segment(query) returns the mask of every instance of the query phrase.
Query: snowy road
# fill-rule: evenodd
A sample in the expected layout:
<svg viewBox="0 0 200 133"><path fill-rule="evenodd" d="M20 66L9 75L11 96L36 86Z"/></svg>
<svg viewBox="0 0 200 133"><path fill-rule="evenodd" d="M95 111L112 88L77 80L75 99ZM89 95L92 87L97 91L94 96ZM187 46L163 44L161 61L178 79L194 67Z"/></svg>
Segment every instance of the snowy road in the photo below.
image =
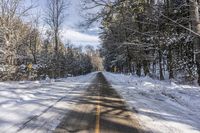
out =
<svg viewBox="0 0 200 133"><path fill-rule="evenodd" d="M124 100L123 100L109 84L104 77L102 73L95 72L90 74L82 76L56 80L57 81L41 81L7 82L0 82L0 132L13 133L19 132L20 133L34 133L57 132L81 132L104 133L137 133L141 131L140 127L132 112L128 110Z"/></svg>
<svg viewBox="0 0 200 133"><path fill-rule="evenodd" d="M51 132L60 122L67 111L73 106L73 102L70 101L74 100L82 94L84 93L87 87L96 76L96 73L92 73L87 75L75 77L64 79L60 79L56 81L48 80L50 81L31 81L9 82L0 82L0 133L11 133L22 132L26 133L35 132Z"/></svg>
<svg viewBox="0 0 200 133"><path fill-rule="evenodd" d="M67 132L77 132L112 133L135 133L142 132L165 133L200 133L200 87L185 85L179 85L173 82L153 80L153 79L146 77L138 77L120 74L114 74L106 72L101 73L95 72L87 75L56 80L57 81L31 81L9 82L0 82L0 132L13 133L19 132L22 133Z"/></svg>
<svg viewBox="0 0 200 133"><path fill-rule="evenodd" d="M79 98L79 102L68 112L63 120L59 125L54 132L57 133L73 133L71 132L86 133L136 133L143 132L139 125L137 120L135 119L134 118L133 113L127 109L127 106L126 106L124 101L117 93L108 83L102 73L98 73L94 81L93 79L92 85L89 86L85 94L80 97Z"/></svg>

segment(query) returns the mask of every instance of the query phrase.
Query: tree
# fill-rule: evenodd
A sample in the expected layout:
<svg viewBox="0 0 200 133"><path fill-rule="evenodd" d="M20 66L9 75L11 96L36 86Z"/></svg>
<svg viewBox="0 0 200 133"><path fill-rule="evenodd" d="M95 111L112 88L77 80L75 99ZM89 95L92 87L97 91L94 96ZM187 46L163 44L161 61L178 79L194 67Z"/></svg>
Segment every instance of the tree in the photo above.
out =
<svg viewBox="0 0 200 133"><path fill-rule="evenodd" d="M148 1L142 0L85 0L84 9L85 10L90 10L98 7L97 16L93 13L89 13L86 11L86 24L91 24L100 20L102 32L101 34L102 44L102 55L104 55L104 65L107 70L137 74L139 76L144 75L148 75L159 78L161 80L167 77L170 79L177 78L181 78L186 81L193 81L195 78L195 73L194 52L196 55L197 70L199 74L199 56L198 52L200 43L199 38L199 4L197 0L193 1L181 0L167 0L163 1L149 0ZM194 37L196 38L194 44L192 42Z"/></svg>
<svg viewBox="0 0 200 133"><path fill-rule="evenodd" d="M199 11L200 11L199 8L200 4L199 0L191 0L189 1L190 7L190 13L192 25L192 30L196 33L198 34L194 35L195 36L194 43L195 52L196 60L195 59L197 67L198 79L198 83L200 86L200 20L199 16L200 18L199 14L200 16Z"/></svg>
<svg viewBox="0 0 200 133"><path fill-rule="evenodd" d="M69 4L66 0L47 0L47 9L46 14L45 21L50 27L53 33L54 41L54 58L55 64L54 68L56 68L52 71L57 71L59 74L54 76L56 77L60 75L60 71L59 73L60 70L57 70L56 64L58 63L59 57L59 46L60 44L59 33L61 29L61 27L64 21L66 14L65 12Z"/></svg>
<svg viewBox="0 0 200 133"><path fill-rule="evenodd" d="M22 22L22 18L26 16L28 13L33 7L32 3L30 6L26 7L22 7L21 5L23 1L24 0L1 0L0 3L0 26L2 30L2 39L4 43L3 43L1 47L5 52L2 57L4 61L3 61L1 65L6 68L4 72L2 73L6 72L5 80L7 78L14 78L13 74L16 73L17 70L16 63L18 59L18 55L17 50L18 47L22 41L24 36L27 32L26 25Z"/></svg>

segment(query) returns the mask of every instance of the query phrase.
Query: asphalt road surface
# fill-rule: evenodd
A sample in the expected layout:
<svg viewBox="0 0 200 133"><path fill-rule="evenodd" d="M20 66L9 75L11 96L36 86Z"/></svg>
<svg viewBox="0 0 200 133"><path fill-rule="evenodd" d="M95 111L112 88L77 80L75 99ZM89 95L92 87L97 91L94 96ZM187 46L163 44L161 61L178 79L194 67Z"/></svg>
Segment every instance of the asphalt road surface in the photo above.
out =
<svg viewBox="0 0 200 133"><path fill-rule="evenodd" d="M54 132L57 133L139 133L143 132L139 125L137 120L133 117L134 112L132 112L128 110L124 101L117 93L109 84L106 80L102 73L98 73L95 79L91 85L88 88L84 95L81 96L76 104L76 106L72 107L71 111L68 112L61 122L57 127Z"/></svg>

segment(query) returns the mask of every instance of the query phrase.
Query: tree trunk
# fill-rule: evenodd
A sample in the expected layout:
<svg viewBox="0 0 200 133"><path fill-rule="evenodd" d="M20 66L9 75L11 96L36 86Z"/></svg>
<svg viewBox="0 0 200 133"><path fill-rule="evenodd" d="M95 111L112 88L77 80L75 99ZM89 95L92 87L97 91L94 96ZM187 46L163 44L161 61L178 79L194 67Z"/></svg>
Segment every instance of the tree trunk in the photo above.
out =
<svg viewBox="0 0 200 133"><path fill-rule="evenodd" d="M169 79L170 79L174 78L173 69L172 55L172 49L170 44L169 46L168 59L168 65L169 75Z"/></svg>
<svg viewBox="0 0 200 133"><path fill-rule="evenodd" d="M153 63L153 77L157 76L156 75L156 71L157 73L156 69L157 65L156 67L156 60L154 60Z"/></svg>
<svg viewBox="0 0 200 133"><path fill-rule="evenodd" d="M136 72L137 76L139 76L140 78L141 74L141 68L142 66L140 62L138 62L136 68L137 69Z"/></svg>
<svg viewBox="0 0 200 133"><path fill-rule="evenodd" d="M195 54L194 52L196 58L195 59L197 68L198 80L198 84L200 85L200 25L199 10L199 2L200 4L199 0L191 0L193 1L189 1L190 5L190 15L192 22L192 30L199 34L199 35L193 35L195 36L194 43L194 50Z"/></svg>
<svg viewBox="0 0 200 133"><path fill-rule="evenodd" d="M127 64L129 73L132 73L131 61L131 57L129 51L129 47L128 46L126 47L127 51Z"/></svg>
<svg viewBox="0 0 200 133"><path fill-rule="evenodd" d="M149 73L149 64L147 60L144 60L143 63L143 68L145 76L147 76Z"/></svg>
<svg viewBox="0 0 200 133"><path fill-rule="evenodd" d="M160 80L164 80L163 72L162 63L162 52L163 51L159 50L159 66L160 76Z"/></svg>

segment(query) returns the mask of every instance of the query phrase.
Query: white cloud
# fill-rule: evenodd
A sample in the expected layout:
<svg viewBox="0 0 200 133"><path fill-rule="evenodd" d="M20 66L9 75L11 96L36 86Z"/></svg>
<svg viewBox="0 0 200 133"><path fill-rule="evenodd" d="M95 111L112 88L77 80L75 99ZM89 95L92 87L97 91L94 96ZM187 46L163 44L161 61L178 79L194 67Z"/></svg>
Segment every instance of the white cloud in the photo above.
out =
<svg viewBox="0 0 200 133"><path fill-rule="evenodd" d="M99 27L92 27L94 28L90 28L89 31L93 31L97 32L101 30L100 29Z"/></svg>
<svg viewBox="0 0 200 133"><path fill-rule="evenodd" d="M60 34L61 40L65 43L69 42L69 41L73 44L77 46L81 46L92 45L96 47L99 46L100 42L99 36L91 35L77 31L76 29L73 29L69 27L65 27L65 28L63 27L61 32ZM40 26L39 28L41 32L44 37L46 36L45 34L48 28L46 27L48 26Z"/></svg>
<svg viewBox="0 0 200 133"><path fill-rule="evenodd" d="M69 39L73 44L78 45L85 45L83 44L87 45L85 44L89 45L87 44L92 45L98 45L100 42L100 40L98 36L90 35L83 33L80 32L73 29L64 28L61 33L61 37L64 42L67 42Z"/></svg>

